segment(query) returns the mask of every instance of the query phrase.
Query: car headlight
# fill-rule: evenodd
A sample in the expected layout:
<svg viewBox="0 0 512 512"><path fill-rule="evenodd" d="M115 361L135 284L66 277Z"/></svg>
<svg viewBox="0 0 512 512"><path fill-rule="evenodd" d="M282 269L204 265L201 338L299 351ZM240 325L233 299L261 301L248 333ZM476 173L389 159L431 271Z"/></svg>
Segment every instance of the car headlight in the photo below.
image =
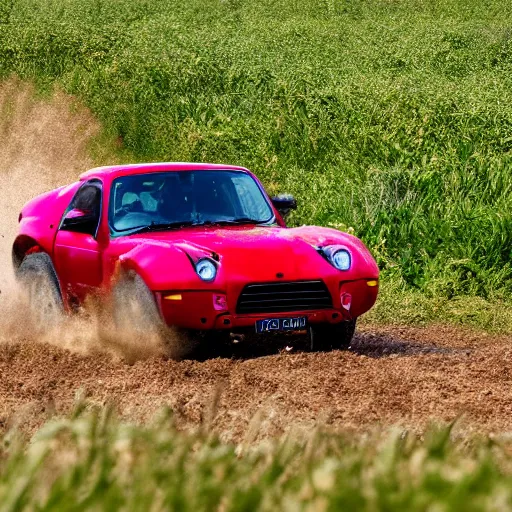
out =
<svg viewBox="0 0 512 512"><path fill-rule="evenodd" d="M351 256L348 250L339 246L329 246L321 249L323 253L329 262L337 269L343 271L349 270L351 266Z"/></svg>
<svg viewBox="0 0 512 512"><path fill-rule="evenodd" d="M196 264L196 272L201 279L205 281L212 281L215 279L217 272L217 266L209 259L200 259Z"/></svg>

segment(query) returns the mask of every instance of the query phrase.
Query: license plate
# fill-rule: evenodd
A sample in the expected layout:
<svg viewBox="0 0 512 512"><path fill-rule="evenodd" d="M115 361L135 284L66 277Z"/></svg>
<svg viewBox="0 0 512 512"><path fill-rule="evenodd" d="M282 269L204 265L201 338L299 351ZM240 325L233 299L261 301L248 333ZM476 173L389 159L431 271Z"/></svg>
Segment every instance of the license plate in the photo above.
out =
<svg viewBox="0 0 512 512"><path fill-rule="evenodd" d="M290 331L297 331L306 329L307 323L307 319L306 315L301 317L285 318L264 319L256 321L255 327L257 333L275 332Z"/></svg>

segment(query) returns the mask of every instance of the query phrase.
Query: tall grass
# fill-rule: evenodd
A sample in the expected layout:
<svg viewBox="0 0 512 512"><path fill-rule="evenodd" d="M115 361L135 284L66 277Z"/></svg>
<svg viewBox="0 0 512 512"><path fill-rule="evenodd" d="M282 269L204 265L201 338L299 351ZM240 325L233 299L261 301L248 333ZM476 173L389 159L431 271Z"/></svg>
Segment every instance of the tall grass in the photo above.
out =
<svg viewBox="0 0 512 512"><path fill-rule="evenodd" d="M82 98L102 120L108 133L118 136L139 160L191 160L242 164L256 171L270 191L294 192L301 205L292 223L315 223L353 229L374 251L384 272L429 296L508 296L512 290L512 172L512 4L507 0L474 1L304 0L187 0L12 0L0 9L0 76L16 73L46 86L56 83Z"/></svg>
<svg viewBox="0 0 512 512"><path fill-rule="evenodd" d="M172 510L189 511L320 510L390 510L394 511L441 510L447 511L508 510L512 507L512 493L510 456L499 443L484 439L469 441L454 440L450 427L432 428L422 440L413 434L401 429L366 436L315 432L305 442L299 443L290 438L261 445L245 442L237 446L224 444L203 429L190 433L175 431L169 414L163 414L158 422L150 426L140 427L118 422L106 408L102 413L80 414L74 418L53 420L44 426L29 443L23 442L12 432L5 434L0 445L0 508L5 512L24 510Z"/></svg>

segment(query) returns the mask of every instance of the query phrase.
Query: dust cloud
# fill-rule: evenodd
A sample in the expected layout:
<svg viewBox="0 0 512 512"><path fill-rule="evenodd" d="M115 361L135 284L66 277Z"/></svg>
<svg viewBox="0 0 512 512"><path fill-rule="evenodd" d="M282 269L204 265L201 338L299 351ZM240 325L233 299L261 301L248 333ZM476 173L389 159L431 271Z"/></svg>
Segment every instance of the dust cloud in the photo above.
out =
<svg viewBox="0 0 512 512"><path fill-rule="evenodd" d="M17 228L18 215L23 204L35 196L63 184L70 183L77 179L78 174L92 165L86 151L88 142L99 130L98 124L87 110L78 106L71 98L61 93L55 93L48 99L37 98L33 86L13 79L0 84L0 263L1 267L0 288L3 294L13 286L13 279L11 267L11 247Z"/></svg>
<svg viewBox="0 0 512 512"><path fill-rule="evenodd" d="M11 258L12 243L16 235L18 218L21 207L29 200L39 194L75 181L80 173L93 166L87 150L91 140L99 133L100 127L90 112L71 97L61 92L55 92L47 97L38 97L34 87L17 79L10 79L0 85L0 306L0 343L20 342L31 343L42 341L80 353L106 352L130 361L162 354L162 341L156 336L147 335L142 338L137 333L119 332L100 308L92 309L85 314L62 318L59 322L49 325L31 311L13 276Z"/></svg>

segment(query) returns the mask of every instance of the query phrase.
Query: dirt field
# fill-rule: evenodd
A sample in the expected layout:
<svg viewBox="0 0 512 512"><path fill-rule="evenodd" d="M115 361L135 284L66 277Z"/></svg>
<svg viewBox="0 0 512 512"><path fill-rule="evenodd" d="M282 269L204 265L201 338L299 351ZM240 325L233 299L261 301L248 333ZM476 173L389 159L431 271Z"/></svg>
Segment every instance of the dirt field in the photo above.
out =
<svg viewBox="0 0 512 512"><path fill-rule="evenodd" d="M177 422L183 426L198 424L214 414L214 426L226 439L239 440L247 435L272 436L290 430L308 430L319 422L339 428L364 428L377 425L399 424L420 429L434 419L450 421L460 416L464 428L503 432L511 428L512 391L510 386L512 351L511 338L491 338L466 331L440 327L425 329L410 328L374 329L368 327L358 334L350 351L319 354L294 351L259 357L244 358L242 349L237 358L179 362L156 358L141 360L129 365L104 353L80 354L34 341L0 345L0 417L5 428L11 421L31 430L51 414L71 411L79 390L94 403L112 403L124 417L139 421L149 420L161 406L168 405L174 410ZM253 427L248 427L253 417Z"/></svg>
<svg viewBox="0 0 512 512"><path fill-rule="evenodd" d="M320 354L307 353L300 345L289 351L277 346L236 346L232 356L202 361L171 361L158 356L154 346L133 352L133 341L99 335L99 323L93 319L70 321L60 330L46 333L33 323L28 312L17 304L10 266L10 250L20 206L36 194L70 181L91 165L86 155L87 144L98 128L89 113L63 95L56 95L51 101L35 100L31 87L12 81L0 86L0 192L0 430L16 424L27 430L32 430L53 414L71 411L80 393L94 404L113 403L123 417L138 421L148 420L164 405L172 407L178 424L185 427L207 421L226 439L239 440L247 436L261 438L293 430L306 432L319 422L339 428L359 429L374 425L402 424L420 429L432 420L451 420L460 416L464 428L503 432L511 429L510 413L512 404L511 376L512 338L491 337L453 328L376 328L363 324L349 351Z"/></svg>

